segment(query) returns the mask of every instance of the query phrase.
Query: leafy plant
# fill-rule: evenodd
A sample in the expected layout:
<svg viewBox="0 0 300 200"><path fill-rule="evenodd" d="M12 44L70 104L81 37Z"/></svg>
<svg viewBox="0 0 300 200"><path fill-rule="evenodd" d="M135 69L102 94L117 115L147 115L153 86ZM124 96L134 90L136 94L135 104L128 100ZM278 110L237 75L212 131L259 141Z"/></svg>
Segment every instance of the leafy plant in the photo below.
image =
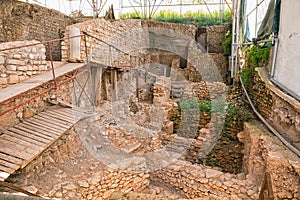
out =
<svg viewBox="0 0 300 200"><path fill-rule="evenodd" d="M229 29L226 34L225 37L225 39L222 43L222 44L224 51L224 55L228 55L226 56L230 55L231 51L232 37L231 29Z"/></svg>
<svg viewBox="0 0 300 200"><path fill-rule="evenodd" d="M247 66L254 68L262 66L266 64L267 64L269 58L270 48L271 48L270 46L265 48L261 48L256 46L253 46L250 50L247 56Z"/></svg>
<svg viewBox="0 0 300 200"><path fill-rule="evenodd" d="M246 88L246 89L250 89L254 83L253 81L255 70L256 67L260 67L264 66L268 63L271 46L265 47L263 48L255 46L253 46L246 52L247 56L246 63L247 68L243 69L241 73L240 72L240 77L241 77Z"/></svg>

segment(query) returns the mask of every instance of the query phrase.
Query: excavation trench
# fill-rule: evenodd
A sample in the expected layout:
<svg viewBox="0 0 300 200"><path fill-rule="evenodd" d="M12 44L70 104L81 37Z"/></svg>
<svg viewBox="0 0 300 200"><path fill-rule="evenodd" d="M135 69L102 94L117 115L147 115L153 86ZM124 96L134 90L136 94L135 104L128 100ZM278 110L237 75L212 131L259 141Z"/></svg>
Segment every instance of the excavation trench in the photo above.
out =
<svg viewBox="0 0 300 200"><path fill-rule="evenodd" d="M237 119L236 113L228 114L229 106L225 105L222 98L213 103L211 99L222 95L228 86L222 83L206 83L196 76L185 77L186 71L193 71L192 67L178 68L176 80L159 73L148 73L148 79L144 79L145 70L140 71L140 77L135 76L137 72L115 72L109 69L105 69L101 78L103 85L102 92L103 98L95 110L96 114L80 121L59 140L28 166L10 177L8 181L19 186L43 196L67 199L108 199L112 193L119 191L126 193L130 191L167 196L174 199L183 198L193 198L213 195L218 196L235 194L240 196L249 194L240 192L240 187L245 187L244 192L251 188L254 194L257 190L252 184L244 186L230 181L242 179L242 154L243 144L238 141L237 135L242 129L243 121ZM213 109L219 105L226 107L216 111L217 115L213 116ZM113 73L122 73L116 77L119 83L114 83ZM117 87L118 93L114 97L113 85ZM189 81L178 84L180 79L190 79ZM178 57L174 56L170 63L176 63ZM217 133L216 129L221 130L222 134ZM224 127L218 128L218 122ZM136 88L138 79L140 87ZM183 92L178 95L178 90ZM217 186L224 189L216 189Z"/></svg>

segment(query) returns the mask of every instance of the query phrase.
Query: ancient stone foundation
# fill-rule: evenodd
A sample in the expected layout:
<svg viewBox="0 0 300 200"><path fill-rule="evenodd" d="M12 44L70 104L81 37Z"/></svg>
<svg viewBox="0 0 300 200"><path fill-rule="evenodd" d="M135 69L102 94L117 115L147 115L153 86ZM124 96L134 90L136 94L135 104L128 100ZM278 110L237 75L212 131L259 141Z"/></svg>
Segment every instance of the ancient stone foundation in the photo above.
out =
<svg viewBox="0 0 300 200"><path fill-rule="evenodd" d="M47 65L46 56L45 51L46 53L46 48L42 43L37 45L14 49L0 52L0 87L5 87L8 85L18 83L41 73L48 70L49 66ZM39 43L39 41L34 40L32 41L19 41L3 43L0 44L0 49L5 49L12 48L25 45L29 45Z"/></svg>

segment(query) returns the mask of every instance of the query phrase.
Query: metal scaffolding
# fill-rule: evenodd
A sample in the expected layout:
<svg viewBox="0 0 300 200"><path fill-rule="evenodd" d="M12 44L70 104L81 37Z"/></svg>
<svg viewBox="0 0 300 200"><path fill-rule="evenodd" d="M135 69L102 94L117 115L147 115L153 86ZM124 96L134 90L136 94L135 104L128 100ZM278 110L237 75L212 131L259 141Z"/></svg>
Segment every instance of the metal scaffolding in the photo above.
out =
<svg viewBox="0 0 300 200"><path fill-rule="evenodd" d="M228 9L232 10L232 0L200 0L196 1L188 0L120 0L116 1L110 0L19 0L31 3L35 3L46 7L55 9L67 14L70 15L93 16L95 18L105 15L104 11L111 5L114 5L119 15L124 13L131 12L141 13L145 18L151 18L158 11L164 9L169 9L173 10L177 12L181 15L184 11L191 10L202 10L205 12L212 13L212 10L219 12L220 20L222 23L224 16L224 11Z"/></svg>

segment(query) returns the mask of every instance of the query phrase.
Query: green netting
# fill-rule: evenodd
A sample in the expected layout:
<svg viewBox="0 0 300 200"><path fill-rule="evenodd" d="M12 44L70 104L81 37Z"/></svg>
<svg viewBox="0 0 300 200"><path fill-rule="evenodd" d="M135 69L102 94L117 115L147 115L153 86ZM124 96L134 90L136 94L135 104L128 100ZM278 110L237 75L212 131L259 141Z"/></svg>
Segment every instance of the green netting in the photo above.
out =
<svg viewBox="0 0 300 200"><path fill-rule="evenodd" d="M265 39L266 38L272 34L272 32L277 33L279 30L280 12L280 8L281 0L271 0L268 7L266 14L261 24L257 34L257 40Z"/></svg>

